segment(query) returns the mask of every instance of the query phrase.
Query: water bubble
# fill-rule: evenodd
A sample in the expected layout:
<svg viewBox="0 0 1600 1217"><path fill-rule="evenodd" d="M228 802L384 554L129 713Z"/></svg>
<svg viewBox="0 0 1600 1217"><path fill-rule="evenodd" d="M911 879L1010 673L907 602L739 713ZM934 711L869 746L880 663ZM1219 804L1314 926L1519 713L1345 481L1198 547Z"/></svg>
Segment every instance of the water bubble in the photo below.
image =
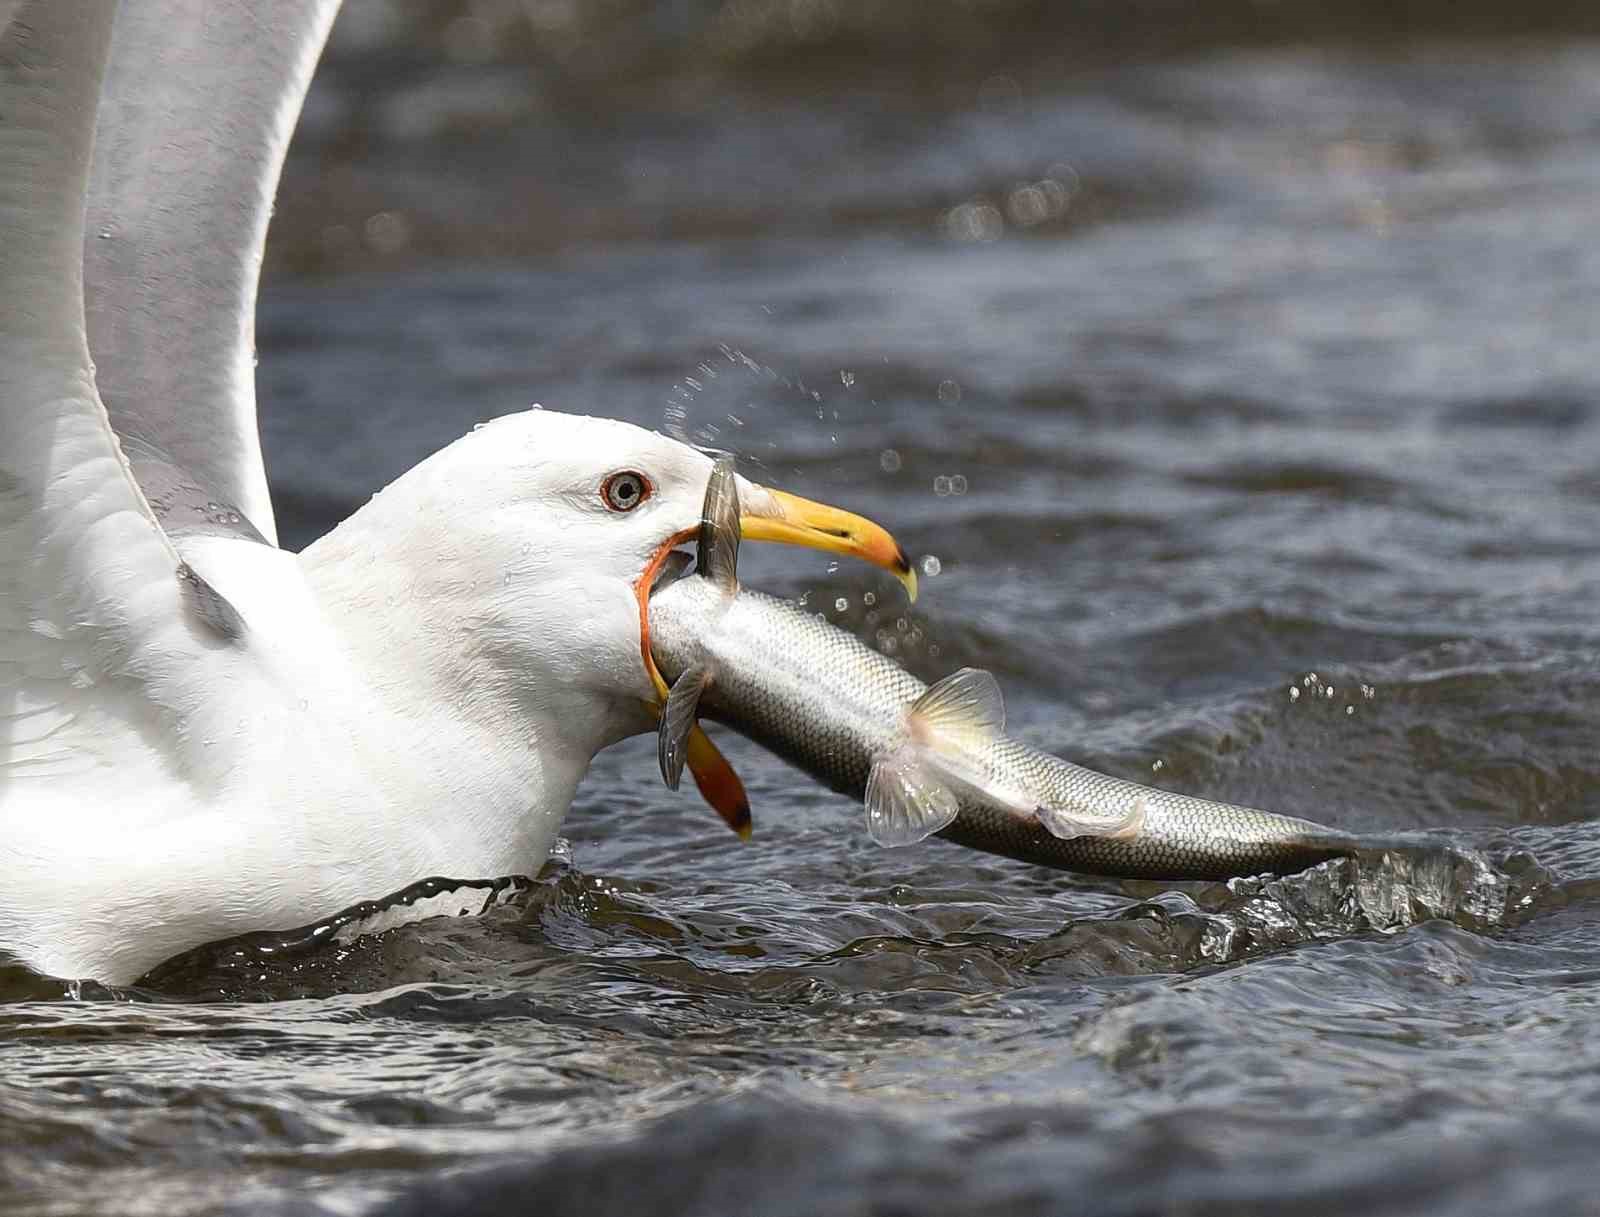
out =
<svg viewBox="0 0 1600 1217"><path fill-rule="evenodd" d="M894 473L899 471L902 465L902 460L900 455L895 449L884 449L880 455L880 468L887 473Z"/></svg>
<svg viewBox="0 0 1600 1217"><path fill-rule="evenodd" d="M963 495L967 492L968 484L967 479L962 474L956 474L951 476L949 480L950 488L950 493L958 496Z"/></svg>
<svg viewBox="0 0 1600 1217"><path fill-rule="evenodd" d="M954 380L946 379L939 384L937 394L939 402L951 405L960 403L962 393L960 386Z"/></svg>
<svg viewBox="0 0 1600 1217"><path fill-rule="evenodd" d="M835 610L842 613L848 609L849 605L848 599L844 597L838 597L834 603Z"/></svg>
<svg viewBox="0 0 1600 1217"><path fill-rule="evenodd" d="M1050 200L1043 189L1036 185L1024 185L1012 190L1007 199L1007 213L1013 223L1025 227L1033 226L1048 218L1051 213Z"/></svg>
<svg viewBox="0 0 1600 1217"><path fill-rule="evenodd" d="M368 247L378 254L393 254L404 248L411 240L411 224L399 211L387 210L375 213L366 220L363 226L363 234Z"/></svg>
<svg viewBox="0 0 1600 1217"><path fill-rule="evenodd" d="M921 562L921 573L926 576L932 577L940 574L942 569L941 561L936 555L926 555Z"/></svg>
<svg viewBox="0 0 1600 1217"><path fill-rule="evenodd" d="M941 474L936 476L933 481L933 489L936 496L941 497L947 497L951 492L951 482L949 477Z"/></svg>
<svg viewBox="0 0 1600 1217"><path fill-rule="evenodd" d="M991 242L997 240L1003 235L1005 224L1001 211L988 201L979 200L958 205L944 215L943 224L946 233L953 239L965 242Z"/></svg>

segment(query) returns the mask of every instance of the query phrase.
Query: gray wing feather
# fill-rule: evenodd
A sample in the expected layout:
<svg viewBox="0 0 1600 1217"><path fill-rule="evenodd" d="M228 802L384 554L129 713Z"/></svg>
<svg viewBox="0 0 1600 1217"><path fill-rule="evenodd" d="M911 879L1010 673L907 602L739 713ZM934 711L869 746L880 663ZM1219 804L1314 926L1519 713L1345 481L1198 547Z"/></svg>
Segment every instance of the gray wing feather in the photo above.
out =
<svg viewBox="0 0 1600 1217"><path fill-rule="evenodd" d="M141 481L174 467L196 500L172 507L186 517L242 515L269 541L276 537L256 422L254 376L255 297L268 222L285 152L339 0L125 0L117 15L98 116L86 218L84 264L87 332L100 392L117 434L158 455L159 465L129 453Z"/></svg>

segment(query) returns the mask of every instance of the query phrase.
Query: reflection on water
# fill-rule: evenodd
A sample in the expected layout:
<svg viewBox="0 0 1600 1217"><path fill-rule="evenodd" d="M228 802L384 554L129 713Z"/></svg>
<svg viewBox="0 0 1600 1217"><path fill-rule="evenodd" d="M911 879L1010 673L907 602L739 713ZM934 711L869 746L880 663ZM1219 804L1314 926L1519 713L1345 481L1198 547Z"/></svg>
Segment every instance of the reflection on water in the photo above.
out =
<svg viewBox="0 0 1600 1217"><path fill-rule="evenodd" d="M1166 9L1075 42L1018 9L1009 31L968 6L909 45L896 6L684 4L649 24L628 6L352 6L286 185L260 326L266 439L286 539L301 544L409 464L482 418L529 404L617 415L735 448L748 469L888 522L931 575L914 609L887 578L752 549L740 572L755 587L798 598L931 679L966 663L997 672L1019 736L1104 771L1381 835L1372 853L1285 878L1171 886L1076 878L932 844L894 852L872 847L854 808L735 739L725 743L753 798L757 837L743 846L692 798L662 791L648 739L599 757L566 826L574 850L518 901L473 920L437 920L306 955L212 952L127 993L0 971L0 1191L10 1212L481 1211L494 1206L633 1213L906 1211L1135 1213L1576 1211L1591 1203L1600 875L1597 632L1600 400L1594 44L1372 39L1298 4L1215 8L1215 29ZM1272 41L1297 20L1318 48Z"/></svg>

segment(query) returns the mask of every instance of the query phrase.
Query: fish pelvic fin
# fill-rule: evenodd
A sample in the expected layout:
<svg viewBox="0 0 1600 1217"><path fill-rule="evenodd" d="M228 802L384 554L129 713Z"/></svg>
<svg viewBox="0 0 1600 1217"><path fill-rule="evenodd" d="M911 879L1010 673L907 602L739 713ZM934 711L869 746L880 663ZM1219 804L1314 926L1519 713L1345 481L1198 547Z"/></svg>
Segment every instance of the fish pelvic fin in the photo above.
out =
<svg viewBox="0 0 1600 1217"><path fill-rule="evenodd" d="M957 796L938 774L924 763L919 750L912 746L904 746L877 760L870 771L865 798L869 836L879 845L892 847L913 844L942 829L956 818L959 805Z"/></svg>
<svg viewBox="0 0 1600 1217"><path fill-rule="evenodd" d="M733 458L725 455L714 462L704 499L697 543L697 565L700 574L730 596L737 591L737 563L742 531L740 520L740 506Z"/></svg>

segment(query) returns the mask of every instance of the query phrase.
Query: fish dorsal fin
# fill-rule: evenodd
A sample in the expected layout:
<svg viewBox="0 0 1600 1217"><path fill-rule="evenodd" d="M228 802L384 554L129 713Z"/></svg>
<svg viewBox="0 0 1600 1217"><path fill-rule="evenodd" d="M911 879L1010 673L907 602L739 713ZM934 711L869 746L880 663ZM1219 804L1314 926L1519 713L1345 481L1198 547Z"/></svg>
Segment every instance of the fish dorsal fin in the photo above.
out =
<svg viewBox="0 0 1600 1217"><path fill-rule="evenodd" d="M703 505L697 548L697 562L700 574L730 595L737 590L737 564L741 536L739 500L733 458L724 456L714 462Z"/></svg>
<svg viewBox="0 0 1600 1217"><path fill-rule="evenodd" d="M913 844L942 829L956 818L960 806L956 794L923 760L915 747L904 746L875 762L870 772L865 797L869 835L880 846L900 846Z"/></svg>
<svg viewBox="0 0 1600 1217"><path fill-rule="evenodd" d="M927 745L948 744L965 749L984 746L1004 731L1005 721L1004 702L997 680L987 670L963 668L941 680L924 692L909 708L908 717L914 739Z"/></svg>

